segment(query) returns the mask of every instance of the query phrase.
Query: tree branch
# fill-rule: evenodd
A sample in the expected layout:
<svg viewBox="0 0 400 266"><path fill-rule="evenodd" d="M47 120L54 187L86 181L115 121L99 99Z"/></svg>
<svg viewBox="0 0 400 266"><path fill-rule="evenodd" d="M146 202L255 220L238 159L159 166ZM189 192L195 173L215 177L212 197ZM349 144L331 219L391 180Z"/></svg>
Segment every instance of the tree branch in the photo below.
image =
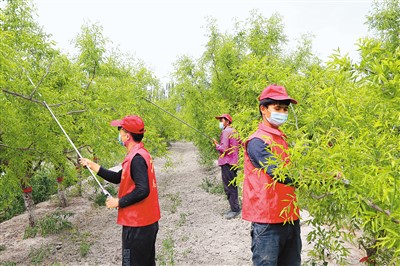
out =
<svg viewBox="0 0 400 266"><path fill-rule="evenodd" d="M392 221L397 224L400 224L400 221L391 217L391 212L388 210L384 210L380 207L374 203L369 199L365 198L362 199L367 203L367 205L370 207L374 209L379 212L386 214L391 220Z"/></svg>
<svg viewBox="0 0 400 266"><path fill-rule="evenodd" d="M310 193L311 197L315 199L319 200L328 196L330 196L334 194L327 192L329 193L325 193L321 195L315 195L314 193Z"/></svg>
<svg viewBox="0 0 400 266"><path fill-rule="evenodd" d="M73 114L86 112L86 109L82 109L84 110L79 110L71 111L67 112L67 115L72 115Z"/></svg>
<svg viewBox="0 0 400 266"><path fill-rule="evenodd" d="M296 112L295 112L292 104L290 104L290 107L294 115L295 119L295 124L297 131L299 129L298 122L298 120Z"/></svg>
<svg viewBox="0 0 400 266"><path fill-rule="evenodd" d="M392 222L397 223L395 224L400 224L400 220L394 219L396 218L391 217L391 212L388 210L384 210L376 204L371 200L366 198L362 198L363 201L370 207L375 210L384 214L390 218ZM319 200L328 196L330 196L334 194L329 192L321 195L314 195L316 194L310 193L310 194L313 199Z"/></svg>
<svg viewBox="0 0 400 266"><path fill-rule="evenodd" d="M45 106L43 102L35 99L30 96L27 96L16 92L10 91L6 89L2 89L3 92L22 98L29 101L37 103L41 105ZM88 111L85 109L81 109L83 110L79 110L71 111L67 112L67 115L69 115L77 113L82 113ZM59 104L48 105L51 107L58 107L62 105L64 105L67 103L57 103ZM74 101L82 105L84 104L80 102L75 100Z"/></svg>
<svg viewBox="0 0 400 266"><path fill-rule="evenodd" d="M3 92L19 97L29 101L37 103L42 105L45 106L43 102L32 98L33 97L29 97L15 92L7 90L8 89L2 89Z"/></svg>
<svg viewBox="0 0 400 266"><path fill-rule="evenodd" d="M26 148L12 147L8 145L1 143L0 142L0 147L2 147L12 149L24 151L38 151L35 149L30 147L34 144L32 143L27 147Z"/></svg>
<svg viewBox="0 0 400 266"><path fill-rule="evenodd" d="M97 62L96 61L93 69L93 74L91 79L88 83L86 87L86 90L88 90L94 79L96 75L97 66Z"/></svg>
<svg viewBox="0 0 400 266"><path fill-rule="evenodd" d="M64 150L64 154L68 154L75 153L77 152L73 149L74 150ZM86 147L91 147L88 145L83 145L76 148L79 150L81 150Z"/></svg>
<svg viewBox="0 0 400 266"><path fill-rule="evenodd" d="M47 66L45 74L44 74L40 80L37 85L34 84L30 77L26 74L27 77L32 85L33 85L34 89L30 95L31 100L32 99L34 94L37 90L40 85L41 85L45 78L49 73L50 72L50 68L53 62L53 60L51 60L48 66Z"/></svg>

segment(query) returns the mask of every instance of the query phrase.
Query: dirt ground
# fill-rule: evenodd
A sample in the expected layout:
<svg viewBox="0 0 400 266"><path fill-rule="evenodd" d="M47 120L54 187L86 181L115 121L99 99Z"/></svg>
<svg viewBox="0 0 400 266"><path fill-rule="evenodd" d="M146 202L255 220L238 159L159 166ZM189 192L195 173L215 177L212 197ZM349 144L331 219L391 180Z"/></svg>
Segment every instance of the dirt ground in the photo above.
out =
<svg viewBox="0 0 400 266"><path fill-rule="evenodd" d="M228 202L223 195L207 193L201 186L206 178L220 180L220 172L217 166L207 171L197 163L197 149L190 143L172 143L169 158L156 158L154 162L159 189L159 193L162 217L159 223L160 228L157 239L157 264L162 265L251 265L250 236L250 222L242 221L240 217L230 220L224 219L223 215L229 208ZM121 227L116 224L117 211L94 206L93 201L88 199L89 194L82 197L69 197L69 207L63 210L73 213L71 220L74 225L73 229L63 233L46 237L39 237L23 239L24 230L29 221L26 213L13 218L0 224L0 256L0 265L13 265L8 262L13 262L19 265L32 265L36 263L42 265L121 265ZM54 199L37 205L36 213L38 217L57 209L57 200ZM302 261L307 261L308 257L307 252L312 249L312 244L307 244L306 235L311 229L302 222L302 232L303 244ZM348 265L360 265L359 259L365 256L356 246L351 246L351 254L348 261ZM86 247L90 247L86 256L82 256L82 251ZM302 213L303 221L307 218L307 213Z"/></svg>

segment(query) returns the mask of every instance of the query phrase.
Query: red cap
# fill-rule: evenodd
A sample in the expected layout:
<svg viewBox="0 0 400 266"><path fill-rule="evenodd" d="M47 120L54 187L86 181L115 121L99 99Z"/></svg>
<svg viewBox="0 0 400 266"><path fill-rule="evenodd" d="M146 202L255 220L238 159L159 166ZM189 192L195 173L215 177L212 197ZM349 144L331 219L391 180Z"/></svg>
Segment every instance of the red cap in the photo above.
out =
<svg viewBox="0 0 400 266"><path fill-rule="evenodd" d="M214 117L217 119L225 118L226 119L231 123L232 123L232 117L228 114L223 114L219 116Z"/></svg>
<svg viewBox="0 0 400 266"><path fill-rule="evenodd" d="M297 104L297 101L294 99L288 96L288 95L285 88L282 86L277 85L273 84L275 85L268 85L262 92L258 99L260 101L264 99L269 98L275 100L290 100L292 104Z"/></svg>
<svg viewBox="0 0 400 266"><path fill-rule="evenodd" d="M111 126L116 126L121 127L127 131L131 133L138 134L143 134L145 131L144 127L144 123L142 119L138 116L136 115L132 115L130 116L126 116L121 120L114 120L111 122Z"/></svg>

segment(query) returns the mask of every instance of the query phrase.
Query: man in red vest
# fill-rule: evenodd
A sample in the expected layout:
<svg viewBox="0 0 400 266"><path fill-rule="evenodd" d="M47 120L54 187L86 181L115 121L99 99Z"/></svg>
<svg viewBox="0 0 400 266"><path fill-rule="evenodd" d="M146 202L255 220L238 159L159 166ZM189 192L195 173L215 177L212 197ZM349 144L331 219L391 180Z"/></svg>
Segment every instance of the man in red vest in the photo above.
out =
<svg viewBox="0 0 400 266"><path fill-rule="evenodd" d="M122 164L122 169L118 172L108 170L93 162L85 158L80 159L81 164L88 167L109 182L117 184L120 183L118 194L118 198L109 197L105 203L108 208L118 208L118 214L117 223L123 226L122 233L122 265L155 265L155 247L156 237L158 230L158 221L160 218L160 211L158 199L158 193L155 174L151 156L148 151L144 148L144 144L141 142L145 132L143 120L137 115L125 116L122 120L113 120L110 125L118 127L120 144L126 147L127 154Z"/></svg>
<svg viewBox="0 0 400 266"><path fill-rule="evenodd" d="M284 87L276 85L269 85L262 92L259 98L259 110L263 120L259 125L257 131L249 137L245 144L244 160L244 171L245 177L243 187L242 219L252 222L251 228L252 244L251 248L253 264L267 266L271 265L296 266L301 264L301 251L302 245L301 240L299 218L299 210L297 206L295 189L289 176L276 175L275 168L289 164L288 147L285 134L279 128L288 119L288 109L290 104L297 104L297 101L289 97Z"/></svg>

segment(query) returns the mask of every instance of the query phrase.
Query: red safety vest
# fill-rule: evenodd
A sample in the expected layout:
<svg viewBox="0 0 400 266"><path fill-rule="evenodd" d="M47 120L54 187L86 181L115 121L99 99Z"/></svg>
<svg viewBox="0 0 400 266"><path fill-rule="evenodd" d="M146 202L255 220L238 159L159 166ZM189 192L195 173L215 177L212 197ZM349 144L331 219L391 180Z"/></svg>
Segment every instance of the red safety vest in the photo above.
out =
<svg viewBox="0 0 400 266"><path fill-rule="evenodd" d="M244 175L242 211L242 218L248 221L260 223L280 223L299 220L299 209L295 207L296 197L294 187L276 182L263 169L255 168L250 159L247 152L247 145L250 140L254 138L258 138L264 141L271 149L273 154L278 158L285 161L285 166L289 161L287 152L288 145L285 140L286 136L280 130L269 127L261 123L256 132L249 137L245 144Z"/></svg>
<svg viewBox="0 0 400 266"><path fill-rule="evenodd" d="M148 171L149 187L150 191L148 196L141 201L126 207L118 209L118 214L117 223L121 225L135 227L139 227L149 225L154 223L160 219L160 211L158 199L158 193L155 174L152 159L149 153L144 147L143 143L136 144L125 158L122 164L122 172L121 181L118 193L118 197L120 198L131 192L135 189L135 184L130 174L131 162L133 158L136 154L140 154L145 160L148 167Z"/></svg>

